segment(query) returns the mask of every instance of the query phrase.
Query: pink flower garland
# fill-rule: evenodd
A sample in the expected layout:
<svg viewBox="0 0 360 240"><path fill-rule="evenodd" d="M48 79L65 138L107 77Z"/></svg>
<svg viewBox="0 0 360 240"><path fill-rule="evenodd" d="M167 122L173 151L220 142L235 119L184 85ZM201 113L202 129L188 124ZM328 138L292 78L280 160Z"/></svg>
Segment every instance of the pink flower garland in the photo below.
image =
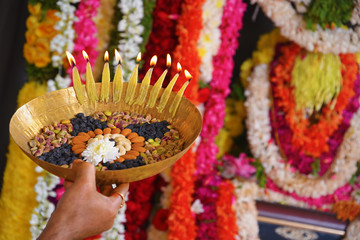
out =
<svg viewBox="0 0 360 240"><path fill-rule="evenodd" d="M76 38L74 41L74 49L72 54L76 60L76 65L78 69L80 74L86 73L86 61L82 55L82 50L85 50L87 52L91 66L94 66L96 60L99 52L95 50L98 44L97 33L97 29L93 19L97 14L98 7L100 6L100 0L82 0L79 5L78 9L76 10L75 14L78 19L74 24L74 29L76 34ZM72 74L71 67L66 71L70 75Z"/></svg>
<svg viewBox="0 0 360 240"><path fill-rule="evenodd" d="M214 69L212 80L210 84L211 88L210 97L206 103L206 107L203 119L203 127L201 135L202 139L197 152L197 163L196 161L197 170L196 174L197 180L196 198L199 198L203 204L204 212L197 215L198 229L198 239L218 239L216 227L216 200L218 196L216 189L220 183L220 177L217 172L216 168L217 162L216 155L218 149L214 142L216 136L223 125L225 114L225 98L231 92L229 87L231 80L232 73L234 65L233 59L238 43L237 39L239 35L239 31L242 27L242 18L246 8L246 4L241 1L232 0L228 0L224 7L221 26L220 25L221 35L221 43L218 54L214 57L213 62Z"/></svg>

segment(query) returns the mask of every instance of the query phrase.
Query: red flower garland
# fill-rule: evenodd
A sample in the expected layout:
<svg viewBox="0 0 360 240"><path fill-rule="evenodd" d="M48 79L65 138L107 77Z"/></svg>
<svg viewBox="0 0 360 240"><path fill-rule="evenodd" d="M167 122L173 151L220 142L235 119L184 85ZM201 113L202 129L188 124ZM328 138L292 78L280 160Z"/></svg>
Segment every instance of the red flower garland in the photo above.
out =
<svg viewBox="0 0 360 240"><path fill-rule="evenodd" d="M196 103L198 102L198 88L199 90L198 82L200 74L200 70L201 60L200 56L198 55L197 44L201 31L203 27L202 22L202 7L205 1L206 0L185 0L182 5L182 13L178 20L178 24L176 28L176 34L179 40L179 45L177 46L173 55L174 58L174 62L180 62L183 68L188 70L192 74L192 79L184 95L193 102ZM179 90L186 80L187 80L182 73L179 78L174 87L175 91ZM177 71L175 63L172 68L173 76Z"/></svg>
<svg viewBox="0 0 360 240"><path fill-rule="evenodd" d="M217 222L216 224L219 240L229 240L234 239L237 234L236 215L234 210L232 206L234 198L234 186L229 180L225 180L219 185L218 192L218 197L216 203Z"/></svg>
<svg viewBox="0 0 360 240"><path fill-rule="evenodd" d="M150 67L150 60L153 55L157 55L158 57L157 65L161 67L155 67L151 79L152 86L158 79L162 73L164 68L166 65L166 53L172 53L178 43L178 40L175 34L177 21L176 20L180 13L181 7L181 0L173 0L170 5L169 2L165 0L158 0L154 9L153 14L153 23L152 30L148 42L146 46L146 51L143 55L144 65L140 74L140 79L142 79L147 71ZM168 74L163 84L166 87L170 80L170 74ZM172 65L176 66L176 62L173 61Z"/></svg>
<svg viewBox="0 0 360 240"><path fill-rule="evenodd" d="M358 69L355 56L352 54L340 54L339 56L343 66L341 72L344 82L336 101L334 110L330 110L332 102L323 107L318 123L311 124L308 118L304 118L302 111L296 111L296 105L295 98L292 92L292 88L287 87L291 82L291 73L295 63L295 58L301 53L301 48L294 43L280 47L282 55L279 59L278 65L273 68L270 81L276 84L273 94L279 101L279 105L286 114L285 119L290 128L294 134L291 142L299 149L309 155L314 157L318 157L323 153L329 150L327 142L330 136L334 133L341 122L342 118L341 112L346 108L349 99L355 95L353 88Z"/></svg>
<svg viewBox="0 0 360 240"><path fill-rule="evenodd" d="M157 175L150 178L135 182L130 184L129 194L129 198L126 204L127 208L125 213L127 221L126 220L125 226L126 230L125 235L125 240L141 240L147 238L146 229L146 223L148 220L152 209L152 205L151 200L155 192L156 188L155 182Z"/></svg>

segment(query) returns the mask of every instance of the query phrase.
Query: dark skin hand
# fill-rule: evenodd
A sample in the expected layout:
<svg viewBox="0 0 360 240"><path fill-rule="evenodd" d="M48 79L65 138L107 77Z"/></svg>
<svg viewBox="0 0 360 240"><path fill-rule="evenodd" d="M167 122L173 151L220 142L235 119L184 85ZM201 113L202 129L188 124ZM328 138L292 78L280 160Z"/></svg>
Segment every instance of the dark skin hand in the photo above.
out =
<svg viewBox="0 0 360 240"><path fill-rule="evenodd" d="M101 187L101 194L96 190L95 173L95 168L92 164L79 160L75 160L72 167L76 173L75 182L65 182L64 186L66 191L58 203L56 209L52 214L46 227L38 239L40 240L47 239L82 239L99 234L109 229L113 226L114 219L123 201L119 195L113 193L117 192L126 195L129 187L128 183L119 185L114 189L109 185Z"/></svg>

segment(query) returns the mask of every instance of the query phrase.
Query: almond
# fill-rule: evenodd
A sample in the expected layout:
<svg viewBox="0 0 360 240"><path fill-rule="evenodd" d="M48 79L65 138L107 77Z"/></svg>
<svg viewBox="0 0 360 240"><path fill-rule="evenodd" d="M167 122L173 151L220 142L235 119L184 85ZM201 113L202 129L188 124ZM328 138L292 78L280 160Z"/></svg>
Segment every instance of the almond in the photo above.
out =
<svg viewBox="0 0 360 240"><path fill-rule="evenodd" d="M141 146L134 146L133 144L132 149L132 150L140 152L144 152L147 150Z"/></svg>
<svg viewBox="0 0 360 240"><path fill-rule="evenodd" d="M89 131L88 134L91 138L93 138L97 135L92 131Z"/></svg>
<svg viewBox="0 0 360 240"><path fill-rule="evenodd" d="M131 140L133 138L138 137L138 134L135 132L131 132L133 133L128 134L126 137Z"/></svg>
<svg viewBox="0 0 360 240"><path fill-rule="evenodd" d="M127 151L126 154L129 154L137 156L135 157L139 156L139 152L134 150L129 150L131 151Z"/></svg>
<svg viewBox="0 0 360 240"><path fill-rule="evenodd" d="M135 137L129 140L132 142L135 143L144 142L145 140L145 138L141 136L136 136L138 137Z"/></svg>
<svg viewBox="0 0 360 240"><path fill-rule="evenodd" d="M84 132L80 132L77 136L81 136L83 139L87 139L85 141L89 140L91 138L90 135Z"/></svg>
<svg viewBox="0 0 360 240"><path fill-rule="evenodd" d="M123 157L121 158L128 159L136 159L136 156L131 154L126 154L120 157Z"/></svg>
<svg viewBox="0 0 360 240"><path fill-rule="evenodd" d="M104 132L100 129L95 129L94 132L96 135L102 135L103 133Z"/></svg>
<svg viewBox="0 0 360 240"><path fill-rule="evenodd" d="M146 144L143 142L136 142L138 143L133 143L132 146L133 147L139 146L140 147L144 146Z"/></svg>
<svg viewBox="0 0 360 240"><path fill-rule="evenodd" d="M132 132L131 129L123 129L121 132L122 135L127 136L128 135Z"/></svg>
<svg viewBox="0 0 360 240"><path fill-rule="evenodd" d="M113 130L112 128L111 134L120 134L121 130L118 128L114 128Z"/></svg>
<svg viewBox="0 0 360 240"><path fill-rule="evenodd" d="M85 136L77 136L73 138L72 141L72 145L84 143L88 140Z"/></svg>
<svg viewBox="0 0 360 240"><path fill-rule="evenodd" d="M111 133L111 129L109 128L105 128L103 131L104 136L106 134L110 134Z"/></svg>
<svg viewBox="0 0 360 240"><path fill-rule="evenodd" d="M115 160L115 161L119 162L123 162L125 159L122 157L120 157Z"/></svg>
<svg viewBox="0 0 360 240"><path fill-rule="evenodd" d="M82 153L85 149L86 148L80 145L76 145L72 147L72 151L76 154L78 154Z"/></svg>

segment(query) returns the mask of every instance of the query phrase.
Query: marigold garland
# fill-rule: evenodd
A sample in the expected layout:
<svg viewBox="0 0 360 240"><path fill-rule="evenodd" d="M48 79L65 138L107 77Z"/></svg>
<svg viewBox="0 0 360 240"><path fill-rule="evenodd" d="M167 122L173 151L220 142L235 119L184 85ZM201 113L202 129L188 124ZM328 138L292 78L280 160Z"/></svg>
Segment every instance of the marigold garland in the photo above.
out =
<svg viewBox="0 0 360 240"><path fill-rule="evenodd" d="M236 216L233 208L234 192L235 189L233 184L229 180L225 180L219 185L218 192L218 198L216 202L217 224L217 229L219 240L229 240L234 239L237 234Z"/></svg>
<svg viewBox="0 0 360 240"><path fill-rule="evenodd" d="M11 138L9 146L9 151L7 155L7 162L4 174L3 186L1 191L0 208L0 217L2 220L2 224L0 224L0 239L31 239L30 226L30 220L32 211L37 203L35 199L36 195L34 188L38 174L35 171L36 164L27 157ZM46 93L46 85L31 81L23 86L19 93L17 101L19 107L34 98ZM19 162L21 162L21 168L17 167ZM19 189L21 189L21 194L19 193Z"/></svg>

